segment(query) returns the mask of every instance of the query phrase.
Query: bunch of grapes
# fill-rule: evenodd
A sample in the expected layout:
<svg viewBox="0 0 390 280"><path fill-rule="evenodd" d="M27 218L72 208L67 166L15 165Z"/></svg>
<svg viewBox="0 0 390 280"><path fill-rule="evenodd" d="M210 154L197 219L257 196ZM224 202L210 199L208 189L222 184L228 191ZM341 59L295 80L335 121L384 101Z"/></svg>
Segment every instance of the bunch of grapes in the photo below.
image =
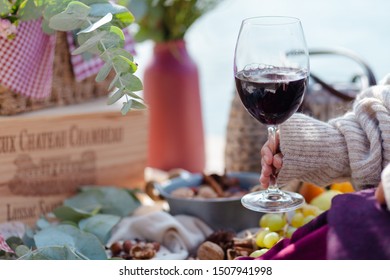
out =
<svg viewBox="0 0 390 280"><path fill-rule="evenodd" d="M251 253L250 257L258 257L265 253L283 238L290 238L296 229L304 225L309 222L323 212L317 207L312 205L306 204L301 208L289 213L268 213L263 215L259 221L260 229L255 236L255 242L258 248L258 249Z"/></svg>

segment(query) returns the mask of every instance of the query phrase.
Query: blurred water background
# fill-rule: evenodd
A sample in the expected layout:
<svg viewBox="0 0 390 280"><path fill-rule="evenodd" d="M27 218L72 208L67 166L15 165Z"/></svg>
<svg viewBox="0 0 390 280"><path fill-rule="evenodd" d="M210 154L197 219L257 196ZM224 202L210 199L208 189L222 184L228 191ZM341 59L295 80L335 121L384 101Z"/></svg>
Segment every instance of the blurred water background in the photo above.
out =
<svg viewBox="0 0 390 280"><path fill-rule="evenodd" d="M207 159L207 171L222 172L224 165L224 149L226 130L230 107L234 92L233 59L235 44L241 22L244 18L265 15L284 15L293 16L301 19L309 48L332 48L337 47L346 48L359 54L371 67L379 81L386 73L390 73L390 0L384 0L226 0L217 7L199 19L190 29L186 35L187 46L191 55L198 65L199 69L203 116L206 139ZM360 68L350 60L331 61L318 59L317 63L313 58L310 69L330 81L344 80ZM136 46L137 55L136 59L140 66L138 74L142 78L143 68L151 57L153 42L144 42Z"/></svg>

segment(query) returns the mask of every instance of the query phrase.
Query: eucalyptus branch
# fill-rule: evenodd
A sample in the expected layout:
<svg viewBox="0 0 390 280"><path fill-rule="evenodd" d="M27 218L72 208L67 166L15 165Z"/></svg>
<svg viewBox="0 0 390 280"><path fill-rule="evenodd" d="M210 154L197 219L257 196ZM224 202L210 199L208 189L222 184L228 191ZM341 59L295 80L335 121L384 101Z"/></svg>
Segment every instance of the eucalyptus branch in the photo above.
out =
<svg viewBox="0 0 390 280"><path fill-rule="evenodd" d="M25 5L22 14L25 19L31 19L40 14L44 18L43 29L48 32L55 31L74 31L78 30L77 37L80 46L76 50L72 52L73 55L80 54L87 52L98 54L105 63L96 76L96 81L100 82L106 79L109 75L111 71L115 71L115 76L110 85L108 91L114 90L106 103L110 105L115 103L125 96L126 100L123 104L121 111L124 115L133 109L144 109L146 108L141 97L134 93L143 89L142 83L140 79L134 75L137 69L137 65L133 60L133 56L124 49L125 39L122 29L134 22L134 17L126 7L114 4L106 0L36 0L25 0Z"/></svg>

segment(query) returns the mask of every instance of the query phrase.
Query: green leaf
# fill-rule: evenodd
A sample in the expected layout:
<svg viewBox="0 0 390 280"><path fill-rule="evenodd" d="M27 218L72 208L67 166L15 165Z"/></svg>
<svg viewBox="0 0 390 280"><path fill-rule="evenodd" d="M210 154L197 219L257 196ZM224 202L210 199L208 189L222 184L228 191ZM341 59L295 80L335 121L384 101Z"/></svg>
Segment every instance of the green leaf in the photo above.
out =
<svg viewBox="0 0 390 280"><path fill-rule="evenodd" d="M132 98L136 99L144 101L143 100L143 98L136 94L130 91L127 90L125 91L126 95L127 95Z"/></svg>
<svg viewBox="0 0 390 280"><path fill-rule="evenodd" d="M114 93L109 97L107 101L107 105L111 105L115 103L123 97L125 93L124 94L123 88L120 88L116 89Z"/></svg>
<svg viewBox="0 0 390 280"><path fill-rule="evenodd" d="M119 5L111 3L106 3L104 4L95 4L91 5L91 7L90 16L95 17L102 17L108 13L110 13L114 15L114 20L113 24L121 29L129 25L133 22L134 22L134 17L131 13L126 7Z"/></svg>
<svg viewBox="0 0 390 280"><path fill-rule="evenodd" d="M65 11L62 12L53 16L49 20L49 27L61 31L69 31L77 29L81 27L85 24L89 13L90 7L82 3L77 1L72 1L74 2L70 2Z"/></svg>
<svg viewBox="0 0 390 280"><path fill-rule="evenodd" d="M137 69L137 68L136 64L129 59L121 55L117 55L119 56L116 56L112 59L114 67L115 67L116 71L117 72L124 73L129 72L134 73Z"/></svg>
<svg viewBox="0 0 390 280"><path fill-rule="evenodd" d="M123 105L121 111L122 115L126 115L131 109L132 107L133 99L128 100L127 102L123 102Z"/></svg>
<svg viewBox="0 0 390 280"><path fill-rule="evenodd" d="M146 105L138 101L133 99L132 105L132 109L141 110L143 110L147 108Z"/></svg>
<svg viewBox="0 0 390 280"><path fill-rule="evenodd" d="M81 220L92 216L91 212L84 211L80 209L74 208L67 206L61 206L53 210L53 212L58 219L65 221L71 221L77 223Z"/></svg>
<svg viewBox="0 0 390 280"><path fill-rule="evenodd" d="M19 11L18 9L18 14L21 20L24 21L33 20L42 17L44 6L39 6L35 5L34 1L28 0L24 0L20 6Z"/></svg>
<svg viewBox="0 0 390 280"><path fill-rule="evenodd" d="M102 66L97 75L95 79L96 82L100 82L106 79L112 69L112 63L109 61Z"/></svg>
<svg viewBox="0 0 390 280"><path fill-rule="evenodd" d="M66 9L70 2L74 1L73 0L69 0L57 1L49 3L45 0L46 1L35 1L35 4L38 6L44 6L44 11L43 15L44 19L48 21L49 20L55 15L56 15L62 12Z"/></svg>
<svg viewBox="0 0 390 280"><path fill-rule="evenodd" d="M110 236L112 228L119 222L120 218L119 216L103 214L99 214L94 216L87 219L81 220L79 223L79 228L84 231L87 232L91 233L98 237L99 239L102 244L106 244Z"/></svg>
<svg viewBox="0 0 390 280"><path fill-rule="evenodd" d="M133 56L127 51L125 49L117 48L110 48L101 54L101 57L104 61L111 60L111 58L119 55L123 56L127 58L132 61L134 60Z"/></svg>
<svg viewBox="0 0 390 280"><path fill-rule="evenodd" d="M77 34L85 33L89 33L108 23L112 20L113 17L111 13L108 13L108 14L96 22L92 24L86 28L78 32Z"/></svg>
<svg viewBox="0 0 390 280"><path fill-rule="evenodd" d="M4 16L8 15L12 7L10 2L7 0L0 0L0 16Z"/></svg>
<svg viewBox="0 0 390 280"><path fill-rule="evenodd" d="M90 233L84 232L76 227L68 225L59 225L44 229L38 232L34 237L36 245L38 249L53 246L66 246L78 253L79 253L85 256L89 259L96 260L103 260L107 259L104 247L96 236Z"/></svg>
<svg viewBox="0 0 390 280"><path fill-rule="evenodd" d="M108 31L102 39L101 37L101 44L105 46L103 47L102 52L106 51L107 49L114 48L123 48L124 46L125 39L123 31L117 27L113 26L112 26L107 30L104 31ZM99 47L101 47L100 44Z"/></svg>
<svg viewBox="0 0 390 280"><path fill-rule="evenodd" d="M96 35L90 38L82 44L76 49L72 52L73 55L80 54L90 49L94 48L107 33L107 31L103 31L101 32L100 32Z"/></svg>
<svg viewBox="0 0 390 280"><path fill-rule="evenodd" d="M137 91L139 91L143 89L142 81L136 76L130 73L126 73L126 74L121 75L120 79L123 85L125 85L125 88L132 92Z"/></svg>
<svg viewBox="0 0 390 280"><path fill-rule="evenodd" d="M74 1L69 3L69 4L64 11L58 14L52 16L49 20L49 27L56 30L63 31L68 31L77 29L82 27L87 21L88 15L91 8L86 5L78 1Z"/></svg>
<svg viewBox="0 0 390 280"><path fill-rule="evenodd" d="M101 214L110 214L120 216L122 217L130 215L140 204L138 200L131 196L129 194L126 190L120 188L110 187L87 186L82 188L80 193L75 196L65 200L64 205L75 208L84 210L88 212L91 209L96 209L98 206Z"/></svg>
<svg viewBox="0 0 390 280"><path fill-rule="evenodd" d="M53 16L49 21L49 22L48 26L51 28L55 30L62 31L71 31L79 28L83 25L84 21L80 20L76 20L74 19L70 16L66 14L60 14Z"/></svg>
<svg viewBox="0 0 390 280"><path fill-rule="evenodd" d="M29 251L24 255L19 258L19 260L88 260L88 258L75 250L76 249L70 248L67 246L48 246L50 247L45 247L37 249L33 251Z"/></svg>
<svg viewBox="0 0 390 280"><path fill-rule="evenodd" d="M15 251L17 247L24 244L22 239L16 236L12 236L8 238L7 238L6 242L9 247L13 250Z"/></svg>
<svg viewBox="0 0 390 280"><path fill-rule="evenodd" d="M18 245L20 246L17 246L15 250L15 254L19 257L21 257L31 252L31 251L27 246L23 245Z"/></svg>
<svg viewBox="0 0 390 280"><path fill-rule="evenodd" d="M91 9L92 8L88 6L81 2L77 1L73 1L69 3L65 11L63 12L65 13L72 16L74 19L85 20L86 20Z"/></svg>

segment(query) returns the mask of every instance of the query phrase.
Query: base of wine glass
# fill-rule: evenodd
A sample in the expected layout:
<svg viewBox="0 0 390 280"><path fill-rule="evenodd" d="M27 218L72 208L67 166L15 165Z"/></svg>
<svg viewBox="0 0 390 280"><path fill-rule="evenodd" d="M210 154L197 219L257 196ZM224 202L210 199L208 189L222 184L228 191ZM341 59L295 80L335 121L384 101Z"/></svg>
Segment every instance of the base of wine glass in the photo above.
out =
<svg viewBox="0 0 390 280"><path fill-rule="evenodd" d="M269 213L277 213L288 212L296 209L302 206L305 201L302 195L294 192L284 191L278 190L265 190L249 193L242 197L241 202L243 206L253 211Z"/></svg>

